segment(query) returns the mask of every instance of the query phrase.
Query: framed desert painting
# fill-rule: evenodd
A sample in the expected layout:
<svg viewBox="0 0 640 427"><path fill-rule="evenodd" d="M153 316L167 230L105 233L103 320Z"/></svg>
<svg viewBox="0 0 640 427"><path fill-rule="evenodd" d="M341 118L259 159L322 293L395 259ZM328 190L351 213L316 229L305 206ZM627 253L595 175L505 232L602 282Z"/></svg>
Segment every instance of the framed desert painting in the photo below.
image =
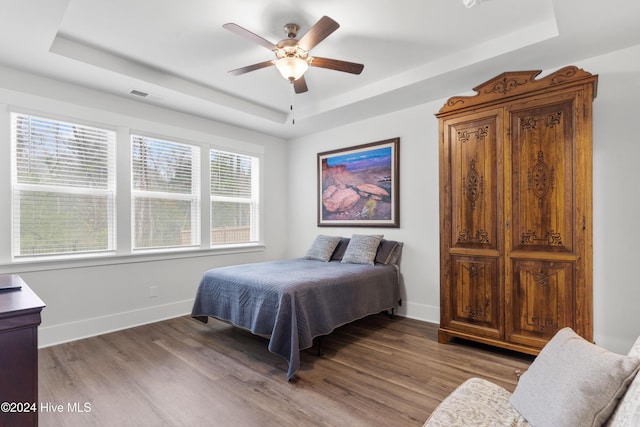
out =
<svg viewBox="0 0 640 427"><path fill-rule="evenodd" d="M390 139L326 152L318 153L318 226L338 226L399 227L399 138Z"/></svg>

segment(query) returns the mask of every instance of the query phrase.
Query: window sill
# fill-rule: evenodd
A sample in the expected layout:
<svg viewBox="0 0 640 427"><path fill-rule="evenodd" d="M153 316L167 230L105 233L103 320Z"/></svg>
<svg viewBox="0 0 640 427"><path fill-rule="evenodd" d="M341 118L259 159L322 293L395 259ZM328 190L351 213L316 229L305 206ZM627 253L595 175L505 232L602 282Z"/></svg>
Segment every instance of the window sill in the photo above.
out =
<svg viewBox="0 0 640 427"><path fill-rule="evenodd" d="M232 254L247 253L264 251L264 244L247 244L205 249L192 249L153 251L139 251L125 255L104 255L79 258L67 258L18 260L8 264L0 264L0 274L14 274L28 272L44 271L99 266L137 263L203 257Z"/></svg>

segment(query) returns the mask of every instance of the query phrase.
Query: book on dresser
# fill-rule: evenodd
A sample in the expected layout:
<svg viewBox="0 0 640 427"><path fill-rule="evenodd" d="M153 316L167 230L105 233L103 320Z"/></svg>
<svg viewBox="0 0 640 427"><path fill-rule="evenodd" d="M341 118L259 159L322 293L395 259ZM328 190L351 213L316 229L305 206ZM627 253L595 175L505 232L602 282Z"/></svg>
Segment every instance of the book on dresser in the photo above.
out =
<svg viewBox="0 0 640 427"><path fill-rule="evenodd" d="M19 276L15 275L0 275L0 292L20 290L22 287L22 281Z"/></svg>

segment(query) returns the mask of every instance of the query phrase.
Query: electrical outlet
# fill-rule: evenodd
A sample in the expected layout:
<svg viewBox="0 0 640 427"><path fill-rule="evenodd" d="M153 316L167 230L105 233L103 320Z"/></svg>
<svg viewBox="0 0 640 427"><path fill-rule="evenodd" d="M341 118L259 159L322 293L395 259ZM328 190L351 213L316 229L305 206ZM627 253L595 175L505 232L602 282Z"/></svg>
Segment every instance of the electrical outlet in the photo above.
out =
<svg viewBox="0 0 640 427"><path fill-rule="evenodd" d="M149 297L152 298L157 297L158 295L158 287L156 286L150 286L149 289Z"/></svg>

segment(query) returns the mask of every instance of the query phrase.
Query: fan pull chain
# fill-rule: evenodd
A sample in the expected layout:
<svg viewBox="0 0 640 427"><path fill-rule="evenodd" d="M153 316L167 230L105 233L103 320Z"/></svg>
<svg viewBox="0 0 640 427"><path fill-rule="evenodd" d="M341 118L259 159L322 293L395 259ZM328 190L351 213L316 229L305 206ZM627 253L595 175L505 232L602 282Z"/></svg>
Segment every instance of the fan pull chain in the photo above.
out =
<svg viewBox="0 0 640 427"><path fill-rule="evenodd" d="M292 121L292 125L295 125L295 117L294 102L295 96L293 90L291 93L291 99L290 108ZM291 83L293 86L293 81Z"/></svg>

